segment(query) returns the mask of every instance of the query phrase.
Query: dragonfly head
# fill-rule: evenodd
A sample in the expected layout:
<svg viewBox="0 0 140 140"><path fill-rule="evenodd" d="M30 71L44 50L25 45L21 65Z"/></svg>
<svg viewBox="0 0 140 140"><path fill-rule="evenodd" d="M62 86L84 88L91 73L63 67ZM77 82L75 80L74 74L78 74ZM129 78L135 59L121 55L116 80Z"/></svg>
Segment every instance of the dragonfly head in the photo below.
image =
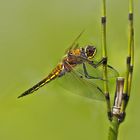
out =
<svg viewBox="0 0 140 140"><path fill-rule="evenodd" d="M96 53L96 51L97 51L95 46L87 45L89 46L86 46L85 50L86 56L90 59L94 57Z"/></svg>

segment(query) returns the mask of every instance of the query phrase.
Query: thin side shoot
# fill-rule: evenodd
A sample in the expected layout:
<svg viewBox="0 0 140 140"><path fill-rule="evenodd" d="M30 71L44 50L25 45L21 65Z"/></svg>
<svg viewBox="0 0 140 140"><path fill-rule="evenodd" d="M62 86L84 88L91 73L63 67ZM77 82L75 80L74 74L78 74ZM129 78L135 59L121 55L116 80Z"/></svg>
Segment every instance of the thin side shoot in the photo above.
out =
<svg viewBox="0 0 140 140"><path fill-rule="evenodd" d="M128 40L128 55L126 59L126 74L125 83L123 97L122 107L121 109L123 119L125 115L125 110L128 103L131 89L132 79L133 72L134 60L134 33L133 18L134 15L133 10L133 0L129 0L129 15L128 13L129 26L128 33L129 31Z"/></svg>

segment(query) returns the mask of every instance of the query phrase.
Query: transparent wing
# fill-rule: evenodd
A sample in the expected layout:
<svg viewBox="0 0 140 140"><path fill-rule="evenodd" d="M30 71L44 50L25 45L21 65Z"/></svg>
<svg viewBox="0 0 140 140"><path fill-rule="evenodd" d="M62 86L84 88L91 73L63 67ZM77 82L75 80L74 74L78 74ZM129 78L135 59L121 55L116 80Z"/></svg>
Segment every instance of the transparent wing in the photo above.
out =
<svg viewBox="0 0 140 140"><path fill-rule="evenodd" d="M96 76L102 78L103 71L102 70L102 65L98 66L100 67L94 68L90 65L91 64L86 63L87 70L89 74L89 75L94 76ZM114 79L119 76L119 72L113 67L110 65L107 66L108 77L109 79L113 79L114 77ZM99 62L95 60L94 59L94 63L96 64Z"/></svg>
<svg viewBox="0 0 140 140"><path fill-rule="evenodd" d="M84 32L84 29L75 39L71 45L70 44L69 48L66 49L65 53L66 55L69 51L70 50L78 48L79 46L77 42L78 40Z"/></svg>
<svg viewBox="0 0 140 140"><path fill-rule="evenodd" d="M108 77L110 78L114 78L119 77L119 73L113 66L109 65L107 65L108 71Z"/></svg>
<svg viewBox="0 0 140 140"><path fill-rule="evenodd" d="M61 77L62 78L58 80L61 85L61 86L70 91L74 94L78 95L92 99L103 101L105 100L104 94L98 85L96 85L93 81L93 79L88 79L84 78L84 75L76 70L72 68L71 72L66 73L65 75Z"/></svg>

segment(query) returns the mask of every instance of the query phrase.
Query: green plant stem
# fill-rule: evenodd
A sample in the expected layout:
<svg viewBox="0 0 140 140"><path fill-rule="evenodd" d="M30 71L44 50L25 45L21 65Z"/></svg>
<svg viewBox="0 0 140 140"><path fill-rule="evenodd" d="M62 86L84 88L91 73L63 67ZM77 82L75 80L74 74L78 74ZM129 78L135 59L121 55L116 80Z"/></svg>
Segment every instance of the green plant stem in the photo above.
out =
<svg viewBox="0 0 140 140"><path fill-rule="evenodd" d="M128 102L130 94L132 79L133 72L134 58L134 35L133 18L133 0L129 0L129 28L128 45L128 54L126 64L127 68L126 66L127 71L126 69L126 74L124 90L123 95L126 98L123 98L121 108L121 112L124 116L125 114L125 112L126 106ZM110 123L109 131L108 140L117 140L119 128L120 122L118 120L118 116L116 116L114 115L111 122Z"/></svg>
<svg viewBox="0 0 140 140"><path fill-rule="evenodd" d="M134 11L133 0L129 0L129 17L128 15L129 19L129 27L128 34L129 32L128 37L128 53L126 67L127 70L126 71L125 85L124 88L124 95L127 96L127 100L123 100L121 110L121 112L125 112L126 107L128 103L131 89L132 79L133 74L134 58L134 30L133 21Z"/></svg>
<svg viewBox="0 0 140 140"><path fill-rule="evenodd" d="M118 135L119 125L118 118L115 116L113 116L111 123L110 121L109 131L108 140L117 140Z"/></svg>
<svg viewBox="0 0 140 140"><path fill-rule="evenodd" d="M103 81L104 90L105 98L106 96L107 111L108 117L110 121L111 119L111 107L110 98L108 84L107 80L108 81L107 66L107 54L106 39L106 0L102 0L102 10L101 23L102 39L102 55L103 59L106 59L106 63L103 63L103 79L105 79L105 81Z"/></svg>

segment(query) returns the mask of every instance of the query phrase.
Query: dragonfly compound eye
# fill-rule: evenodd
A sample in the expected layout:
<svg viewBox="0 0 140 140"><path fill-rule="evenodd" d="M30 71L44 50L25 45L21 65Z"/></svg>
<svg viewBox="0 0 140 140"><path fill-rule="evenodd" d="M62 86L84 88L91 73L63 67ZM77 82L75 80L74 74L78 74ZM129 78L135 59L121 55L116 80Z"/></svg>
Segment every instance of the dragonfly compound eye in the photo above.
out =
<svg viewBox="0 0 140 140"><path fill-rule="evenodd" d="M93 58L96 53L96 47L89 45L86 47L86 51L85 51L88 58Z"/></svg>

